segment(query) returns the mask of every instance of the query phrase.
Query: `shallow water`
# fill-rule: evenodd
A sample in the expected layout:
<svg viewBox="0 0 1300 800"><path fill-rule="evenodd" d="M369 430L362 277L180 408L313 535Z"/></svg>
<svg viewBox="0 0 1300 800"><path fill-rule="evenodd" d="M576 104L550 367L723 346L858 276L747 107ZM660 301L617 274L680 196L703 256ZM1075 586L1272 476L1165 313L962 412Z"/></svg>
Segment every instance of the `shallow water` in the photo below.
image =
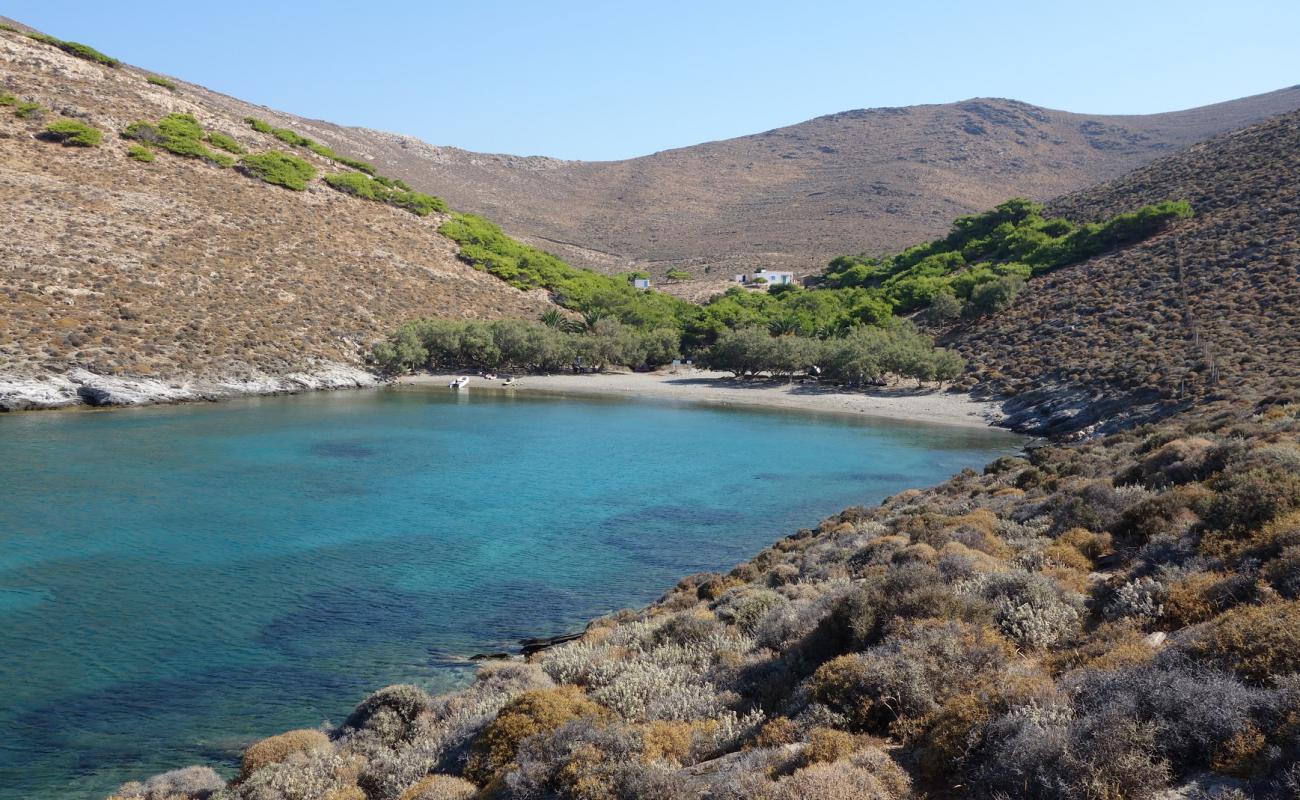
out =
<svg viewBox="0 0 1300 800"><path fill-rule="evenodd" d="M208 763L228 772L241 746L256 737L342 718L368 691L393 682L415 682L442 691L467 681L466 655L511 647L521 637L569 632L600 613L648 603L688 572L728 568L780 537L849 505L874 502L905 487L925 485L1018 448L1021 440L1004 432L666 404L385 390L109 412L0 415L0 757L0 798L101 797L124 780L191 763Z"/></svg>

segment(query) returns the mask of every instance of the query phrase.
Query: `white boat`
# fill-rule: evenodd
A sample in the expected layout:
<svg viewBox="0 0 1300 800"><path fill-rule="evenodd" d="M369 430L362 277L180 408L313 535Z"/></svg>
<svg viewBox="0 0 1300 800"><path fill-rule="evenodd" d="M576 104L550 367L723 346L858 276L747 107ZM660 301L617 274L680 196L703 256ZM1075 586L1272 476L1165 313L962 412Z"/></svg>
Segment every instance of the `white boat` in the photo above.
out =
<svg viewBox="0 0 1300 800"><path fill-rule="evenodd" d="M467 376L461 376L452 381L449 385L449 388L458 389L466 388L470 382L470 378Z"/></svg>

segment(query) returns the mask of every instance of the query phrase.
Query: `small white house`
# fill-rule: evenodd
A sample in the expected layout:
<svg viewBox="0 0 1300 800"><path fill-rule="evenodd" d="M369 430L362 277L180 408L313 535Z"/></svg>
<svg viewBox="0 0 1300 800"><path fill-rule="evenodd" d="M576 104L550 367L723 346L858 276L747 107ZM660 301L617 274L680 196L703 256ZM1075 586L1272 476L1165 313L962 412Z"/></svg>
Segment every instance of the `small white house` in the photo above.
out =
<svg viewBox="0 0 1300 800"><path fill-rule="evenodd" d="M649 290L651 285L649 278L634 278L632 282L634 288L642 290Z"/></svg>
<svg viewBox="0 0 1300 800"><path fill-rule="evenodd" d="M739 283L749 284L758 283L769 285L786 285L795 283L795 277L792 272L761 269L750 275L738 274L734 276L734 280Z"/></svg>

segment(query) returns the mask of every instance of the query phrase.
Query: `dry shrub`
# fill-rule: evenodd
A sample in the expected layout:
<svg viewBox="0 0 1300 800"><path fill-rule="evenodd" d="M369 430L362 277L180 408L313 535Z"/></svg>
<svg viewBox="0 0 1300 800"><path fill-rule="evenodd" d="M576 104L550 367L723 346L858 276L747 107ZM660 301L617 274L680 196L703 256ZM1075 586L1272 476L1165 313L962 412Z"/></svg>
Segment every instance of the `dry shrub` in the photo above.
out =
<svg viewBox="0 0 1300 800"><path fill-rule="evenodd" d="M800 741L800 726L789 718L784 716L779 716L771 719L761 728L754 743L756 747L763 748L778 747L795 743Z"/></svg>
<svg viewBox="0 0 1300 800"><path fill-rule="evenodd" d="M809 731L807 743L801 754L804 765L835 762L853 753L860 746L859 738L849 733L831 728L817 727Z"/></svg>
<svg viewBox="0 0 1300 800"><path fill-rule="evenodd" d="M1151 662L1156 652L1147 642L1145 633L1133 620L1125 619L1119 621L1103 623L1076 647L1053 654L1048 663L1049 668L1056 673L1084 667L1112 671L1126 667Z"/></svg>
<svg viewBox="0 0 1300 800"><path fill-rule="evenodd" d="M1255 725L1249 725L1236 733L1219 747L1209 764L1214 771L1235 776L1246 777L1256 773L1262 760L1267 743L1266 737Z"/></svg>
<svg viewBox="0 0 1300 800"><path fill-rule="evenodd" d="M1219 615L1185 645L1187 652L1197 658L1233 672L1246 681L1257 684L1264 684L1274 677L1300 671L1300 601L1283 601L1261 605L1237 607Z"/></svg>
<svg viewBox="0 0 1300 800"><path fill-rule="evenodd" d="M1071 547L1081 554L1090 561L1094 561L1113 552L1113 543L1112 536L1108 533L1096 533L1083 528L1073 528L1058 536L1054 543Z"/></svg>
<svg viewBox="0 0 1300 800"><path fill-rule="evenodd" d="M1189 530L1199 522L1215 496L1212 492L1200 484L1190 484L1173 488L1147 498L1126 509L1113 529L1117 538L1129 544L1142 544L1157 536L1180 535Z"/></svg>
<svg viewBox="0 0 1300 800"><path fill-rule="evenodd" d="M1220 572L1198 572L1189 575L1169 586L1168 593L1163 602L1164 612L1164 620L1170 627L1179 628L1206 622L1218 614L1225 606L1225 599L1220 592L1215 591L1230 575Z"/></svg>
<svg viewBox="0 0 1300 800"><path fill-rule="evenodd" d="M561 686L557 688L528 691L507 703L474 743L465 771L466 778L484 786L508 768L513 760L521 742L533 735L555 731L566 722L583 717L609 717L609 712L586 697L580 689L574 686Z"/></svg>
<svg viewBox="0 0 1300 800"><path fill-rule="evenodd" d="M911 796L911 783L906 774L887 754L875 747L868 747L845 759L829 763L819 763L800 769L779 781L772 796L774 800L896 800Z"/></svg>
<svg viewBox="0 0 1300 800"><path fill-rule="evenodd" d="M699 723L660 720L647 723L641 729L643 752L647 760L662 760L682 764L689 763L692 754Z"/></svg>
<svg viewBox="0 0 1300 800"><path fill-rule="evenodd" d="M461 778L447 775L434 774L424 777L405 791L401 796L400 800L468 800L476 794L478 788L473 784Z"/></svg>
<svg viewBox="0 0 1300 800"><path fill-rule="evenodd" d="M264 739L246 749L242 758L239 780L243 780L266 766L283 762L290 756L296 753L304 753L314 750L330 748L331 744L328 736L320 730L312 729L298 729Z"/></svg>
<svg viewBox="0 0 1300 800"><path fill-rule="evenodd" d="M431 699L427 693L419 687L407 684L399 684L386 687L372 694L360 703L344 722L344 728L371 731L389 744L409 737L413 725L419 714L430 707Z"/></svg>
<svg viewBox="0 0 1300 800"><path fill-rule="evenodd" d="M205 800L224 787L225 782L212 768L204 766L191 766L156 775L145 782L135 781L122 785L108 800Z"/></svg>

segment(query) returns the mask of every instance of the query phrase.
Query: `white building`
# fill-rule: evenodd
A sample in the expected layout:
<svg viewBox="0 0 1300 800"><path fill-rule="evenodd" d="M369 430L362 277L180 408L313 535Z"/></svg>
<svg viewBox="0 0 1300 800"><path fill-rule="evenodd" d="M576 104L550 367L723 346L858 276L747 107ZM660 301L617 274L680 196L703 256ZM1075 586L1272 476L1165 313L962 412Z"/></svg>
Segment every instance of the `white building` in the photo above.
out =
<svg viewBox="0 0 1300 800"><path fill-rule="evenodd" d="M751 275L736 274L733 279L739 283L749 284L754 283L762 283L768 285L786 285L795 283L795 277L792 272L773 270L760 269Z"/></svg>
<svg viewBox="0 0 1300 800"><path fill-rule="evenodd" d="M632 282L634 288L645 290L649 290L651 285L649 278L634 278Z"/></svg>

